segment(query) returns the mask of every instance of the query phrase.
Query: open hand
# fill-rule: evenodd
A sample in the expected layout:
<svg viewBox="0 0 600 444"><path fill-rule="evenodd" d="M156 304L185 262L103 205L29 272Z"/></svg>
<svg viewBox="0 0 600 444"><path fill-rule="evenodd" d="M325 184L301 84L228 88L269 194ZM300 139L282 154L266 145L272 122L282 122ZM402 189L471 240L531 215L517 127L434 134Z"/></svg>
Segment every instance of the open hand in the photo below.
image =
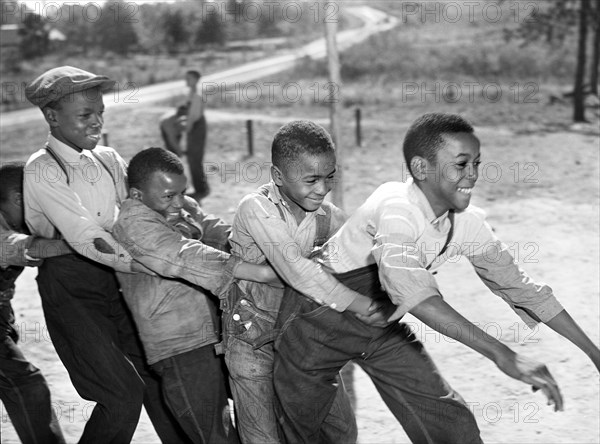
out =
<svg viewBox="0 0 600 444"><path fill-rule="evenodd" d="M534 391L542 390L548 401L548 405L554 404L554 411L563 411L563 399L558 386L556 382L545 365L517 354L513 354L505 359L498 360L497 365L504 373L514 378L531 385Z"/></svg>

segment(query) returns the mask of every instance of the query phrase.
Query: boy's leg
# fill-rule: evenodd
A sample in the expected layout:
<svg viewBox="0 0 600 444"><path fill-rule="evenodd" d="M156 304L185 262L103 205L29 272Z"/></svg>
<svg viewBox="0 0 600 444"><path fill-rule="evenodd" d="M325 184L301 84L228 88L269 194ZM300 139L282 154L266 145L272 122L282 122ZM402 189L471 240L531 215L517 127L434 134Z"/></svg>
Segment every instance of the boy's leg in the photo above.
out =
<svg viewBox="0 0 600 444"><path fill-rule="evenodd" d="M192 351L183 353L160 361L152 366L161 377L164 395L172 411L192 442L208 444L233 444L239 442L237 432L233 426L229 412L226 391L226 384L222 361L215 353L213 344Z"/></svg>
<svg viewBox="0 0 600 444"><path fill-rule="evenodd" d="M273 349L272 344L267 344L256 350L249 344L232 336L228 339L225 357L227 366L229 372L230 386L234 401L236 419L242 443L260 443L271 444L280 442L276 417L274 408L273 367Z"/></svg>
<svg viewBox="0 0 600 444"><path fill-rule="evenodd" d="M289 443L312 443L316 442L351 443L356 441L357 429L350 402L343 388L339 372L348 361L357 356L355 351L365 347L370 338L366 338L347 328L349 324L343 315L309 300L290 289L286 289L281 308L280 319L285 319L280 335L276 342L274 373L274 384L277 397L279 418L283 434ZM299 307L289 318L288 307Z"/></svg>
<svg viewBox="0 0 600 444"><path fill-rule="evenodd" d="M120 313L120 295L114 274L111 270L74 255L69 255L44 260L37 279L47 326L56 351L69 373L72 383L82 398L97 402L86 425L80 441L88 443L127 442L131 440L139 419L144 393L144 384L131 362L121 349L118 327L112 319Z"/></svg>
<svg viewBox="0 0 600 444"><path fill-rule="evenodd" d="M458 393L454 391L442 377L421 342L417 340L406 324L400 323L386 329L384 334L374 340L364 351L364 356L355 360L370 376L386 404L404 428L412 442L427 443L454 443L458 444L481 443L479 431L474 417Z"/></svg>
<svg viewBox="0 0 600 444"><path fill-rule="evenodd" d="M0 303L0 398L5 406L13 425L21 441L25 444L43 443L56 444L64 444L65 442L61 429L51 404L50 394L47 383L40 370L28 362L12 338L14 330L14 320L10 303Z"/></svg>
<svg viewBox="0 0 600 444"><path fill-rule="evenodd" d="M172 444L189 442L186 434L168 406L164 397L160 377L149 366L131 314L124 300L119 298L120 307L115 305L113 323L118 326L120 342L123 350L132 362L145 385L143 404L150 420L158 436L163 444Z"/></svg>
<svg viewBox="0 0 600 444"><path fill-rule="evenodd" d="M225 360L229 374L230 387L234 401L234 405L239 433L243 443L264 443L269 444L281 442L274 408L275 398L273 383L273 347L272 340L276 317L279 309L279 297L267 303L262 303L260 310L254 302L237 287L233 286L227 299L221 301L225 347Z"/></svg>
<svg viewBox="0 0 600 444"><path fill-rule="evenodd" d="M191 131L187 135L187 157L194 188L194 198L201 199L209 194L209 187L204 170L204 165L203 161L204 157L207 128L205 117L203 117L195 123Z"/></svg>

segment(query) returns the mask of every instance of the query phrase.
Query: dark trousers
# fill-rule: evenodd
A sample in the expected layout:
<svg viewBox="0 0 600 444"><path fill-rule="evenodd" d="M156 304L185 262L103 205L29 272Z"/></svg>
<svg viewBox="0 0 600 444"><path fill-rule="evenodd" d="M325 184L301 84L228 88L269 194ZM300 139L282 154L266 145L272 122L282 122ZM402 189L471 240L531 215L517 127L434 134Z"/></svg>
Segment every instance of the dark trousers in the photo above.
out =
<svg viewBox="0 0 600 444"><path fill-rule="evenodd" d="M238 434L232 423L228 405L224 364L221 357L217 356L212 344L188 352L179 354L160 361L152 365L153 369L160 375L164 395L167 403L192 442L200 444L239 444Z"/></svg>
<svg viewBox="0 0 600 444"><path fill-rule="evenodd" d="M332 442L321 439L320 429L328 415L337 391L337 376L342 367L351 360L358 364L371 378L385 403L401 424L413 443L480 443L479 431L474 417L458 393L454 391L442 377L421 343L415 337L407 325L397 322L383 329L366 325L347 312L339 313L326 306L321 306L288 288L283 298L279 317L282 331L276 342L274 382L283 432L289 443L305 443ZM339 436L337 443L352 442ZM369 284L363 278L361 284Z"/></svg>
<svg viewBox="0 0 600 444"><path fill-rule="evenodd" d="M194 188L194 198L201 199L207 196L210 191L206 176L204 169L203 159L204 159L207 130L206 120L203 115L199 120L195 122L192 129L187 135L187 157L189 165L191 177Z"/></svg>
<svg viewBox="0 0 600 444"><path fill-rule="evenodd" d="M14 315L10 302L1 302L0 307L0 398L22 443L27 444L64 444L65 442L61 429L52 407L50 393L47 383L40 370L28 362L17 345L18 335L14 325Z"/></svg>
<svg viewBox="0 0 600 444"><path fill-rule="evenodd" d="M162 397L158 377L152 374L146 363L131 317L121 296L113 270L77 255L69 255L44 260L37 279L47 326L56 351L67 370L74 386L81 397L97 403L93 409L80 439L81 443L129 443L135 431L143 403L159 437L166 443L186 442L185 436L176 424Z"/></svg>

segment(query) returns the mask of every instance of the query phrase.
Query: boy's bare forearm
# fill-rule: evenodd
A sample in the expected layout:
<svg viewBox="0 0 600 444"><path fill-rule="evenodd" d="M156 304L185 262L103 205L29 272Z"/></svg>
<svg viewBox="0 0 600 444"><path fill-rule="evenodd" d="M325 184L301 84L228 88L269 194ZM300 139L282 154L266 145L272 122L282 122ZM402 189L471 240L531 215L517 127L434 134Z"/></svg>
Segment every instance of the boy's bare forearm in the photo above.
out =
<svg viewBox="0 0 600 444"><path fill-rule="evenodd" d="M555 331L570 341L583 351L592 361L598 370L600 371L600 351L597 345L592 342L592 341L580 327L572 318L566 310L564 310L549 321L545 323Z"/></svg>
<svg viewBox="0 0 600 444"><path fill-rule="evenodd" d="M515 354L508 347L477 327L455 310L439 296L432 296L419 304L409 311L411 314L433 329L466 345L494 362L508 355Z"/></svg>
<svg viewBox="0 0 600 444"><path fill-rule="evenodd" d="M501 371L510 376L532 386L535 390L542 390L548 400L548 404L554 404L556 410L563 410L563 400L557 384L544 364L529 359L514 352L509 348L477 327L457 312L439 296L434 296L427 299L412 309L410 313L435 330L464 344L493 361Z"/></svg>

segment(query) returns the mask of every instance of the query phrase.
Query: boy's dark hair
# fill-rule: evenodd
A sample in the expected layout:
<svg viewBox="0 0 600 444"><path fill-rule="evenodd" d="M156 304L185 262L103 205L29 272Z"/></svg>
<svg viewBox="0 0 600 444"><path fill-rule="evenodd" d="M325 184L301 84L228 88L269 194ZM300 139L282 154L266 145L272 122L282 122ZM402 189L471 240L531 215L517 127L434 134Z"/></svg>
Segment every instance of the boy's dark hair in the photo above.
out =
<svg viewBox="0 0 600 444"><path fill-rule="evenodd" d="M440 113L428 113L418 118L412 123L405 136L403 144L403 152L405 160L412 175L410 164L413 157L418 156L425 158L431 163L435 163L436 155L445 142L443 138L443 134L462 133L467 133L472 134L474 130L471 124L460 115Z"/></svg>
<svg viewBox="0 0 600 444"><path fill-rule="evenodd" d="M158 147L150 147L139 152L133 157L129 163L127 172L128 176L128 181L129 187L134 187L139 189L143 187L153 173L158 171L168 173L184 175L184 167L180 159L173 153L165 149Z"/></svg>
<svg viewBox="0 0 600 444"><path fill-rule="evenodd" d="M199 80L201 77L201 73L197 70L189 70L187 71L186 72L186 76L189 75L190 75L196 78L196 80Z"/></svg>
<svg viewBox="0 0 600 444"><path fill-rule="evenodd" d="M305 120L300 120L288 123L281 127L275 135L272 144L271 153L273 165L282 168L287 165L293 164L302 154L317 155L335 152L334 144L328 132L322 127L313 122Z"/></svg>
<svg viewBox="0 0 600 444"><path fill-rule="evenodd" d="M4 203L9 200L10 193L15 192L22 193L23 191L24 170L25 164L24 162L11 162L0 165L0 182L3 186L0 186L0 202Z"/></svg>

